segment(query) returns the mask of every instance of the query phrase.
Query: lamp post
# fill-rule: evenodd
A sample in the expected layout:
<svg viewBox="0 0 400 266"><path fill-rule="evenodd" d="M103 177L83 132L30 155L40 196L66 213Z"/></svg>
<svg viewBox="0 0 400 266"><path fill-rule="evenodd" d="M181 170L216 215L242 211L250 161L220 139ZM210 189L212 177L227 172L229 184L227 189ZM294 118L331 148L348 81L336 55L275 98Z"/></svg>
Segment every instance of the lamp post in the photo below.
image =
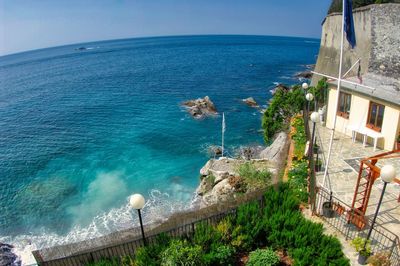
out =
<svg viewBox="0 0 400 266"><path fill-rule="evenodd" d="M309 86L308 87L308 83L304 82L302 85L302 87L304 90L305 92L307 90Z"/></svg>
<svg viewBox="0 0 400 266"><path fill-rule="evenodd" d="M309 110L310 102L313 101L314 97L312 93L307 93L306 96L305 95L307 101L308 101L307 110L309 113Z"/></svg>
<svg viewBox="0 0 400 266"><path fill-rule="evenodd" d="M313 124L312 132L312 136L310 141L308 153L309 165L310 172L309 177L309 182L308 186L309 192L309 202L311 205L313 211L314 188L314 184L315 184L313 176L312 176L314 164L313 161L314 159L313 154L313 150L315 134L315 130L316 124L320 121L318 112L313 112L310 116L310 118Z"/></svg>
<svg viewBox="0 0 400 266"><path fill-rule="evenodd" d="M130 197L130 203L131 207L137 210L139 218L141 230L143 242L145 246L147 245L144 232L142 219L141 214L141 210L145 204L145 200L143 196L140 194L135 194Z"/></svg>
<svg viewBox="0 0 400 266"><path fill-rule="evenodd" d="M392 182L396 175L396 169L391 165L386 165L381 168L380 175L381 173L381 178L384 183L382 191L379 202L377 206L376 211L369 230L366 240L364 244L364 248L363 248L365 251L366 245L370 237L380 208L382 202L386 187L388 183Z"/></svg>

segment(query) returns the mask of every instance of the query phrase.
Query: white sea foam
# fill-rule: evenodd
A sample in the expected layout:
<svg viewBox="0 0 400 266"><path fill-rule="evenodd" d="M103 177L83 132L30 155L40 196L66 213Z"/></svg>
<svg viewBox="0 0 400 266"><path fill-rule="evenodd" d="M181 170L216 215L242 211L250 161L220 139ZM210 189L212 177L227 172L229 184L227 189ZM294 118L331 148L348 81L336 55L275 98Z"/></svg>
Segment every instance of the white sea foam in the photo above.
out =
<svg viewBox="0 0 400 266"><path fill-rule="evenodd" d="M18 255L23 265L31 265L36 263L31 252L38 249L75 242L97 237L119 230L125 229L139 225L137 217L133 212L129 205L127 198L123 205L118 208L114 208L107 212L102 213L94 217L88 226L84 227L76 225L65 235L60 235L50 231L43 229L37 234L20 235L16 237L0 236L0 242L9 243L15 246L14 253ZM179 184L175 184L169 188L169 193L156 190L151 190L146 197L146 203L143 209L143 220L145 224L151 222L161 222L167 219L172 213L190 209L194 207L196 203L193 192Z"/></svg>

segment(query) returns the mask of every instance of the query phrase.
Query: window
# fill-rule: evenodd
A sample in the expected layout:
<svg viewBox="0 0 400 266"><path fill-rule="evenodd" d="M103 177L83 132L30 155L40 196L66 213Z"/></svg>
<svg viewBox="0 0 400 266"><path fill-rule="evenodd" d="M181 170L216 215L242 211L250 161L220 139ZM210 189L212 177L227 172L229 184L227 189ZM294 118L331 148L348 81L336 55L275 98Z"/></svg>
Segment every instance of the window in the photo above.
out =
<svg viewBox="0 0 400 266"><path fill-rule="evenodd" d="M384 114L385 106L372 102L370 102L368 117L367 122L367 127L379 132L381 131L382 124L383 122L383 118Z"/></svg>
<svg viewBox="0 0 400 266"><path fill-rule="evenodd" d="M347 119L349 118L351 105L351 95L347 93L340 92L339 99L339 104L338 106L337 115Z"/></svg>

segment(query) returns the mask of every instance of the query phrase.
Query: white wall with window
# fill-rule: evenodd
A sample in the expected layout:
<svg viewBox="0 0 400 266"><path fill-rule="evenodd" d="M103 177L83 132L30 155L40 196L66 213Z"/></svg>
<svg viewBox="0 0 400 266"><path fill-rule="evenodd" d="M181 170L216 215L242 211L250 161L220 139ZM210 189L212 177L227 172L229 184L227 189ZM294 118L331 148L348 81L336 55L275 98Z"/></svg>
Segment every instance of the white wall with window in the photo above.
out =
<svg viewBox="0 0 400 266"><path fill-rule="evenodd" d="M335 114L337 117L336 126L336 130L349 136L351 136L351 130L347 129L351 126L361 128L366 128L378 132L383 135L383 138L379 139L378 144L379 148L387 150L394 150L396 139L400 129L400 107L363 94L353 92L342 87L338 108L335 111L335 108L337 93L336 87L330 85L328 96L328 102L326 118L326 126L329 128L333 128L333 119ZM368 143L372 145L372 139L368 139ZM360 134L357 140L362 141Z"/></svg>

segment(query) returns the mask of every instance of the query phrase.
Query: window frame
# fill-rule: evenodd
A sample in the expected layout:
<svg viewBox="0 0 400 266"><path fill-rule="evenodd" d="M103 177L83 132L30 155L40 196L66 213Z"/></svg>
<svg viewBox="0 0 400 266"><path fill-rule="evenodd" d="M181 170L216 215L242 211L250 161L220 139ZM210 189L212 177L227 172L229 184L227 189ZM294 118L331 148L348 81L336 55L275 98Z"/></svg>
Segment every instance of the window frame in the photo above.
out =
<svg viewBox="0 0 400 266"><path fill-rule="evenodd" d="M385 109L385 105L370 101L369 105L369 109L366 123L366 127L378 132L381 132L384 118ZM375 123L373 124L369 122L371 118L372 109L373 105L376 105L377 107L376 115L375 116ZM382 125L378 126L377 124L378 120L378 116L381 108L383 108L382 121Z"/></svg>
<svg viewBox="0 0 400 266"><path fill-rule="evenodd" d="M349 119L351 106L352 94L344 92L340 92L339 95L339 101L337 109L337 113L336 114L341 117L345 119ZM345 107L347 102L348 104L349 103L349 112L344 112L340 110L342 95L343 95L344 102L343 106ZM345 99L349 99L349 102L345 101L347 100Z"/></svg>

